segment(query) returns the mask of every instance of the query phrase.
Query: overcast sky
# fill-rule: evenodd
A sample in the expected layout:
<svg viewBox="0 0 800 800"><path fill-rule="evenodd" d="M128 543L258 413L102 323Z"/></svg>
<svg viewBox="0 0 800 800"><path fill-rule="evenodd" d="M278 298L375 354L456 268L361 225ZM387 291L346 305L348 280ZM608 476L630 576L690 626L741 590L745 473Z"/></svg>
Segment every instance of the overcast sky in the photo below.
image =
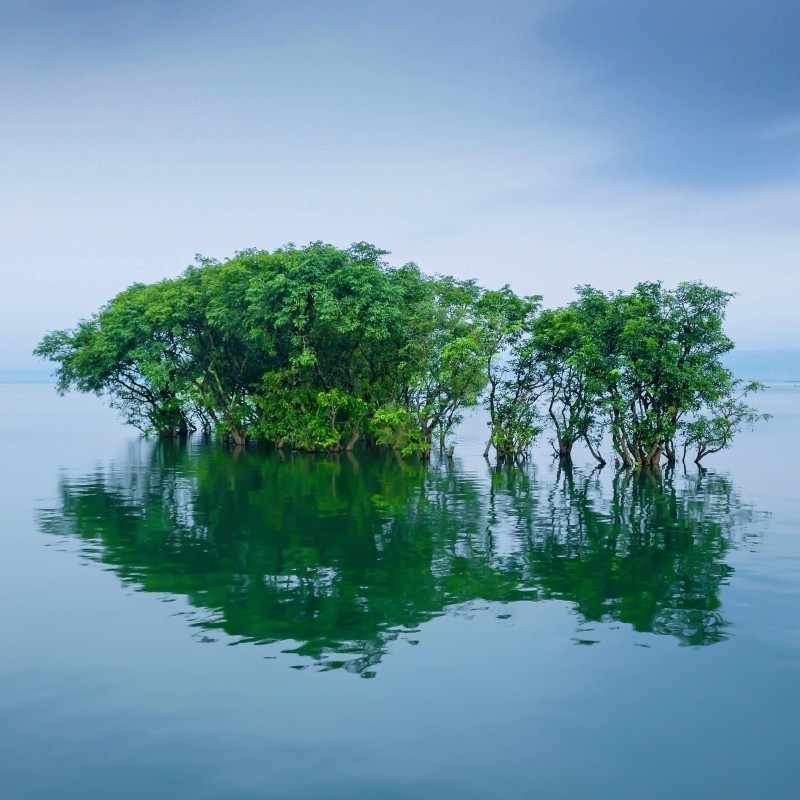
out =
<svg viewBox="0 0 800 800"><path fill-rule="evenodd" d="M731 308L729 330L743 349L800 345L800 2L722 0L552 0L315 2L0 0L0 270L0 367L33 366L30 350L46 330L72 325L129 284L178 274L198 253L222 258L251 245L266 248L321 239L341 246L364 239L391 251L393 262L417 261L428 272L445 272L543 295L550 306L568 301L576 284L589 283L604 289L628 288L641 279L701 279L739 293Z"/></svg>

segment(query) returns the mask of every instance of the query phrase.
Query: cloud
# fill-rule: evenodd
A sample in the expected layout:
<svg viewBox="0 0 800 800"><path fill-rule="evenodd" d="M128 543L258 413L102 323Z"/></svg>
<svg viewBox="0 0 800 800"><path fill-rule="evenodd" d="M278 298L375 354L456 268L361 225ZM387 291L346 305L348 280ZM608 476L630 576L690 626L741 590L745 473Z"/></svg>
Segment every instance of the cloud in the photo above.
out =
<svg viewBox="0 0 800 800"><path fill-rule="evenodd" d="M695 276L740 292L731 313L732 334L746 346L791 346L797 339L798 210L796 121L798 74L788 68L794 10L780 3L759 14L749 4L650 4L587 0L579 3L324 3L224 5L145 2L133 10L83 1L68 20L57 3L39 3L33 16L9 15L0 62L9 78L0 87L5 119L0 216L5 291L0 298L0 363L23 366L42 331L73 324L131 282L176 274L198 251L221 258L244 247L324 239L340 245L365 238L394 251L395 261L417 260L428 271L448 271L565 301L577 282L619 289L647 277L672 283Z"/></svg>
<svg viewBox="0 0 800 800"><path fill-rule="evenodd" d="M754 133L778 119L796 114L800 104L800 73L797 69L796 32L800 26L800 6L788 0L771 0L767 3L677 0L667 3L644 3L632 0L583 0L560 4L539 28L539 33L563 59L581 65L588 77L576 104L576 119L589 118L594 126L612 133L625 144L623 157L611 166L614 174L679 186L720 187L761 184L799 174L800 150L794 141L774 142Z"/></svg>

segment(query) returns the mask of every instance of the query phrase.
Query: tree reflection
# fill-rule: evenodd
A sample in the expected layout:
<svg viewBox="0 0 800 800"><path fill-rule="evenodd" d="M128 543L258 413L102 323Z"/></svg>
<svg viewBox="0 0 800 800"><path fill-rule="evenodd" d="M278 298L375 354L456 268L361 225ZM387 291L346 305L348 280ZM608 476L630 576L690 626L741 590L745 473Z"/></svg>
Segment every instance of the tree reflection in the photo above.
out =
<svg viewBox="0 0 800 800"><path fill-rule="evenodd" d="M500 465L479 476L449 464L405 463L391 456L286 457L260 452L231 453L221 448L162 442L137 446L127 460L77 480L63 479L59 507L40 512L40 528L78 546L86 558L111 566L122 581L140 590L185 597L192 609L191 622L205 639L220 630L238 642L275 643L326 668L342 667L368 676L396 637L409 638L426 621L470 601L510 602L552 598L572 603L580 621L620 621L639 631L671 635L683 644L706 645L725 639L728 625L721 612L720 589L733 572L724 560L730 546L744 537L753 515L726 476L703 472L690 476L641 472L606 474L565 470L543 477L530 467Z"/></svg>
<svg viewBox="0 0 800 800"><path fill-rule="evenodd" d="M723 559L735 538L743 539L754 513L742 502L727 476L700 472L691 477L641 471L616 473L607 492L598 471L588 475L562 470L550 484L536 483L519 470L493 474L493 503L499 494L511 506L502 512L513 519L521 544L512 558L522 564L524 584L538 588L540 597L562 599L573 603L584 621L615 620L632 625L637 631L670 634L684 644L704 645L723 640L728 626L721 613L719 591L734 570Z"/></svg>

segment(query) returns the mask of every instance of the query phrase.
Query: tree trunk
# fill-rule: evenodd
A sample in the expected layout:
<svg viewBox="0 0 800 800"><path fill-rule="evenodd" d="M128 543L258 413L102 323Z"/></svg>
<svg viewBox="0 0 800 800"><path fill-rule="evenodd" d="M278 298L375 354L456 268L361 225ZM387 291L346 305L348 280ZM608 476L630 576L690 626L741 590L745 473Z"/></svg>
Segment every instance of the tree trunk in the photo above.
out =
<svg viewBox="0 0 800 800"><path fill-rule="evenodd" d="M654 444L645 455L643 451L644 456L641 462L642 464L650 466L657 466L660 464L661 456L661 450L659 445Z"/></svg>
<svg viewBox="0 0 800 800"><path fill-rule="evenodd" d="M488 458L490 451L491 447L497 432L496 428L493 428L483 454L484 458Z"/></svg>
<svg viewBox="0 0 800 800"><path fill-rule="evenodd" d="M605 460L599 452L595 450L591 442L587 436L584 440L589 448L591 454L598 462L600 467L605 466L607 462Z"/></svg>
<svg viewBox="0 0 800 800"><path fill-rule="evenodd" d="M614 428L612 433L617 451L621 458L625 467L629 468L633 466L635 461L631 452L629 449L622 430Z"/></svg>

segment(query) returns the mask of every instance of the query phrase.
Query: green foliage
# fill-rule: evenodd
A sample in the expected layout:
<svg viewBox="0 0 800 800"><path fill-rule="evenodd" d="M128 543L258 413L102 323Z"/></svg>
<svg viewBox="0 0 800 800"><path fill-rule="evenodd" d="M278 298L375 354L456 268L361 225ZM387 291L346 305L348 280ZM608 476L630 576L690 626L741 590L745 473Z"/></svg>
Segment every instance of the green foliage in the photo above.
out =
<svg viewBox="0 0 800 800"><path fill-rule="evenodd" d="M659 282L638 283L631 293L616 292L607 294L587 286L578 287L578 299L563 308L541 312L532 325L530 337L514 356L529 367L523 378L530 395L539 390L543 409L551 422L559 456L569 457L574 443L582 439L599 462L605 463L599 449L605 432L609 434L619 461L626 466L658 466L664 457L673 464L680 439L686 447L697 447L699 459L728 446L739 429L764 418L744 400L758 385L742 385L722 363L721 357L734 346L723 330L726 306L733 295L699 282L686 282L669 291Z"/></svg>
<svg viewBox="0 0 800 800"><path fill-rule="evenodd" d="M723 330L725 310L732 295L699 282L681 283L675 290L666 291L659 282L640 283L629 295L619 294L611 299L615 332L613 352L615 368L606 378L605 408L608 413L616 450L623 462L629 464L658 464L663 454L674 460L675 440L685 419L725 401L738 387L734 377L722 364L721 357L734 346Z"/></svg>
<svg viewBox="0 0 800 800"><path fill-rule="evenodd" d="M437 433L443 447L446 437L461 419L464 408L476 405L486 382L483 344L476 307L483 290L473 281L460 281L450 277L437 276L433 278L421 278L414 290L413 303L408 305L406 324L410 334L403 352L403 370L402 405L418 429L418 437L428 445L422 449L422 456L428 456L433 438Z"/></svg>
<svg viewBox="0 0 800 800"><path fill-rule="evenodd" d="M371 422L377 444L386 445L400 452L402 456L413 455L424 456L430 451L430 443L418 421L407 409L396 407L384 407L377 410L372 417Z"/></svg>
<svg viewBox="0 0 800 800"><path fill-rule="evenodd" d="M601 389L593 370L601 332L597 327L597 318L582 297L565 308L544 311L534 325L528 357L532 362L533 373L542 388L542 395L547 417L552 424L559 456L569 457L575 442L583 440L596 452L597 418Z"/></svg>
<svg viewBox="0 0 800 800"><path fill-rule="evenodd" d="M756 382L744 383L738 380L730 380L730 390L722 394L721 398L708 406L707 410L683 424L684 442L684 453L690 448L696 448L695 462L699 463L707 456L729 447L736 433L744 427L753 427L757 422L770 420L772 415L759 413L756 409L744 402L744 398L751 393L761 391L766 387Z"/></svg>
<svg viewBox="0 0 800 800"><path fill-rule="evenodd" d="M56 374L60 393L71 389L108 395L113 406L121 411L127 421L143 430L176 430L189 424L183 401L186 388L186 365L187 353L182 345L182 323L192 302L190 294L175 290L175 281L165 281L151 286L136 284L118 295L90 320L83 321L72 331L58 331L45 336L35 353L59 364Z"/></svg>
<svg viewBox="0 0 800 800"><path fill-rule="evenodd" d="M446 437L465 407L476 404L485 380L474 307L483 292L474 282L424 276L413 263L395 270L382 261L386 253L364 242L343 250L317 241L301 249L290 245L275 251L246 250L223 262L200 258L178 278L148 286L134 285L74 329L47 334L35 352L57 363L59 390L91 391L107 396L127 421L150 433L173 434L200 427L242 443L253 436L284 446L306 450L351 449L360 438L390 442L403 451L429 455L434 436ZM381 415L388 409L403 409L402 424L389 425Z"/></svg>
<svg viewBox="0 0 800 800"><path fill-rule="evenodd" d="M541 391L536 381L531 379L530 338L541 300L540 296L517 297L507 285L496 291L486 291L477 304L486 370L487 386L484 396L484 404L488 417L490 433L486 454L493 445L500 458L509 457L514 458L524 455L541 430L536 401Z"/></svg>
<svg viewBox="0 0 800 800"><path fill-rule="evenodd" d="M200 428L243 445L251 436L281 447L311 451L351 450L360 441L428 459L436 442L443 449L465 410L483 401L488 416L489 442L500 458L522 458L546 423L551 426L558 455L569 458L574 442L584 441L601 464L600 443L608 431L619 460L626 465L657 465L664 456L674 462L677 442L697 448L699 460L728 446L738 430L763 418L744 401L757 386L740 384L720 361L733 345L722 330L729 293L694 281L668 291L658 282L639 283L630 293L607 293L579 286L577 299L561 309L540 310L540 296L519 297L508 287L486 291L474 281L423 274L414 263L394 268L385 263L386 252L362 241L345 250L317 241L305 247L240 251L224 262L199 257L180 277L150 285L134 284L73 329L46 334L35 353L57 364L58 391L73 389L105 395L128 422L149 433L175 436Z"/></svg>

